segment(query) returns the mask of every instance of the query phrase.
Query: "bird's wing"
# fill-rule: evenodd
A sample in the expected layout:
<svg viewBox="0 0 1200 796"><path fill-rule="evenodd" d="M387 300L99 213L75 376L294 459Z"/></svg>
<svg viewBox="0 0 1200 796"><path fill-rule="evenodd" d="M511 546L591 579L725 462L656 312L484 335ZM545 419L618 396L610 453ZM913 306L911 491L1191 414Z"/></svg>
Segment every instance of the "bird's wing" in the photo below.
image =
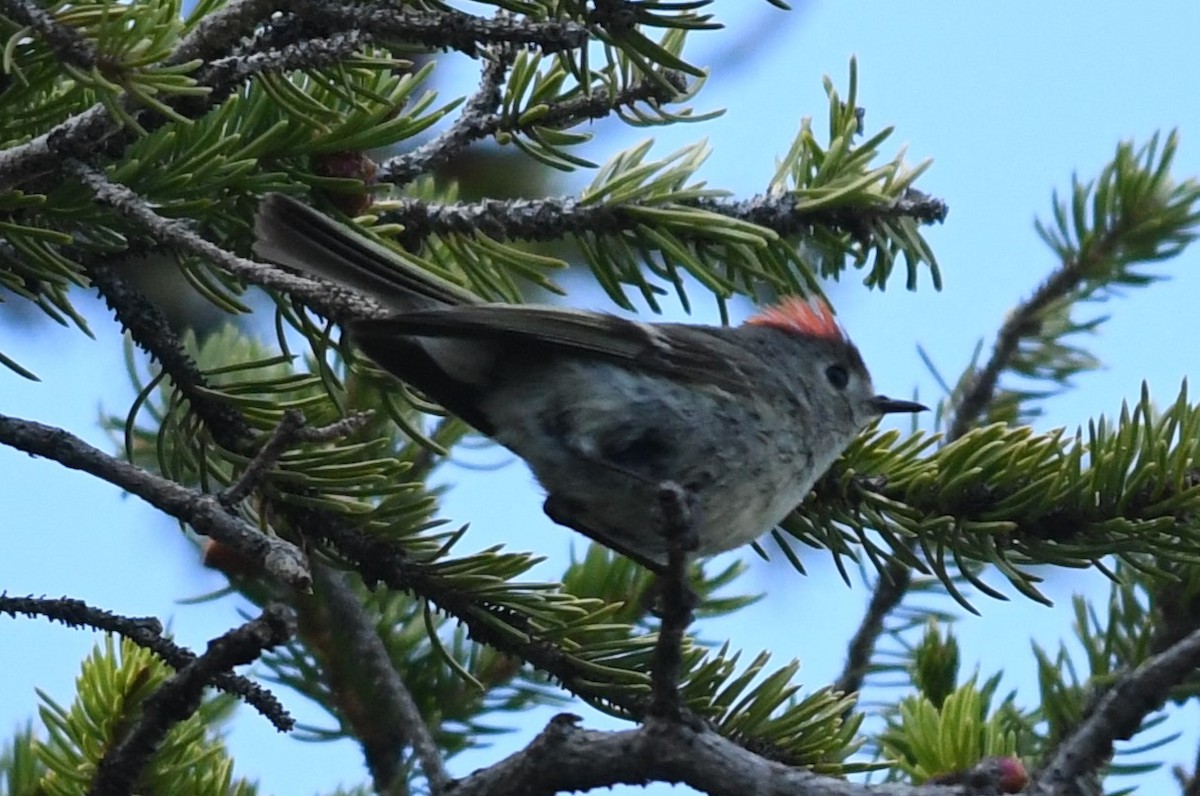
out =
<svg viewBox="0 0 1200 796"><path fill-rule="evenodd" d="M766 365L727 339L730 329L678 324L648 324L601 313L552 307L483 304L414 312L381 319L358 321L352 327L355 338L369 355L398 338L435 338L471 341L491 347L500 346L522 357L583 356L660 374L682 381L709 383L731 389L752 382L766 370Z"/></svg>

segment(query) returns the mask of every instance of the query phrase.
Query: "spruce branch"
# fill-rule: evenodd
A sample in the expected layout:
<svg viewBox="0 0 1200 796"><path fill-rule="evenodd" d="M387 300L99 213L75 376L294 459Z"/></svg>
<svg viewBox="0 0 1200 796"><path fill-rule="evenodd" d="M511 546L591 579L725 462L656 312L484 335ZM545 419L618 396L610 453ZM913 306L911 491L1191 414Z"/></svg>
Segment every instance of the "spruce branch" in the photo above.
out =
<svg viewBox="0 0 1200 796"><path fill-rule="evenodd" d="M0 415L0 443L31 454L51 459L69 468L83 471L118 486L193 527L197 532L228 545L249 561L253 561L274 578L298 590L307 590L312 581L305 555L291 543L277 537L263 533L228 513L215 497L197 492L111 457L65 431L31 421Z"/></svg>
<svg viewBox="0 0 1200 796"><path fill-rule="evenodd" d="M1156 278L1135 271L1138 266L1174 257L1196 237L1200 213L1200 182L1189 180L1176 184L1169 174L1178 145L1178 135L1170 133L1160 151L1158 136L1136 151L1131 143L1121 143L1113 160L1094 182L1084 184L1074 178L1069 204L1054 197L1054 226L1038 221L1037 232L1058 257L1061 264L1032 294L1012 311L1000 329L988 363L963 377L949 425L948 440L958 439L984 415L996 397L999 380L1005 372L1062 383L1081 368L1070 350L1059 346L1054 338L1096 329L1096 322L1081 324L1066 320L1071 307L1081 302L1102 300L1120 287L1146 285Z"/></svg>
<svg viewBox="0 0 1200 796"><path fill-rule="evenodd" d="M834 773L856 769L842 760L855 745L853 735L858 723L840 718L847 705L827 689L796 700L797 686L790 684L799 666L795 661L767 675L767 685L743 696L743 692L763 670L770 656L762 653L741 672L736 671L738 655L727 656L725 649L709 657L689 639L684 639L680 656L670 652L674 641L640 633L612 621L611 606L546 591L546 584L507 584L500 573L518 574L533 563L528 557L490 552L461 559L417 560L396 543L339 522L322 522L300 510L285 506L288 520L311 540L322 541L347 559L368 586L381 583L391 590L417 593L463 624L471 638L527 662L600 710L632 721L650 718L653 686L647 672L653 666L655 646L682 662L684 673L679 685L679 701L700 718L708 719L721 734L772 759Z"/></svg>
<svg viewBox="0 0 1200 796"><path fill-rule="evenodd" d="M776 763L750 752L712 731L682 723L655 721L633 730L606 732L583 729L578 716L560 713L526 749L455 782L455 796L516 796L520 794L551 794L597 789L621 784L642 785L651 781L685 784L701 792L723 796L740 796L749 793L771 796L996 796L989 781L982 790L969 784L957 786L855 783Z"/></svg>
<svg viewBox="0 0 1200 796"><path fill-rule="evenodd" d="M293 632L294 618L287 609L276 606L267 609L258 617L210 642L208 650L170 677L142 703L140 715L101 759L88 793L95 796L132 792L141 770L175 724L192 716L199 706L204 689L213 678L235 666L253 662L266 650L283 643Z"/></svg>
<svg viewBox="0 0 1200 796"><path fill-rule="evenodd" d="M1140 266L1175 256L1195 238L1200 214L1200 183L1192 179L1176 183L1169 173L1179 141L1172 132L1160 148L1158 135L1138 150L1130 143L1119 144L1114 159L1093 182L1083 183L1073 178L1070 202L1054 197L1054 225L1037 221L1037 232L1059 259L1059 266L1032 294L1011 312L1000 329L990 357L982 368L968 368L948 400L944 412L950 418L944 444L955 444L984 418L1017 421L1017 404L1040 395L1030 391L1004 394L998 384L1005 373L1050 381L1060 387L1073 375L1092 365L1090 358L1061 342L1061 337L1093 331L1100 321L1082 323L1070 321L1070 311L1081 302L1102 300L1120 287L1145 285L1155 279L1136 270ZM878 579L869 609L853 639L846 665L837 682L854 692L859 689L885 616L901 604L912 578L911 563L900 560L889 563ZM1073 524L1066 515L1056 517Z"/></svg>
<svg viewBox="0 0 1200 796"><path fill-rule="evenodd" d="M271 31L263 42L269 46L298 42L311 31L336 32L360 30L381 43L401 43L433 49L454 49L471 56L478 56L479 49L490 45L534 46L549 54L578 49L588 41L587 28L568 20L543 22L531 19L499 15L488 18L449 9L413 9L401 0L387 0L367 6L340 3L327 0L293 0L289 14L271 23Z"/></svg>
<svg viewBox="0 0 1200 796"><path fill-rule="evenodd" d="M226 403L214 398L207 390L207 380L170 325L162 310L121 276L118 265L130 252L124 252L120 258L108 257L83 258L84 271L113 313L117 321L129 334L134 343L157 362L189 404L223 446L232 450L238 450L249 441L252 433L244 417Z"/></svg>
<svg viewBox="0 0 1200 796"><path fill-rule="evenodd" d="M95 105L25 143L0 151L0 188L11 187L35 177L53 174L65 158L91 162L100 151L120 151L132 141L135 130L147 133L170 121L171 114L194 119L220 102L252 76L276 70L328 66L350 55L354 47L380 37L437 47L455 47L472 53L479 43L535 44L547 52L578 48L587 40L587 30L569 21L543 23L505 18L483 19L457 12L414 11L401 5L368 7L320 2L297 2L296 15L303 11L303 24L296 23L297 16L286 16L272 23L273 38L256 38L249 48L239 48L240 39L266 20L279 4L247 0L224 7L210 19L195 26L160 63L167 70L195 62L208 64L197 71L192 85L197 89L157 105L162 112L148 117L146 109L126 93L109 106ZM69 33L55 31L56 41L64 40ZM283 53L263 52L275 48L289 48ZM128 124L109 116L111 110Z"/></svg>
<svg viewBox="0 0 1200 796"><path fill-rule="evenodd" d="M0 0L0 13L16 22L27 26L35 32L50 46L59 62L71 65L88 72L97 65L98 60L96 47L73 28L57 21L50 13L28 0Z"/></svg>
<svg viewBox="0 0 1200 796"><path fill-rule="evenodd" d="M169 665L178 670L192 663L196 658L195 654L164 637L162 623L155 617L124 617L105 610L92 607L81 601L67 598L52 599L27 597L12 597L0 593L0 612L11 615L42 616L70 627L88 627L118 635L152 652ZM281 732L290 732L296 723L271 692L245 677L229 672L218 672L211 677L212 685L245 701L270 721Z"/></svg>
<svg viewBox="0 0 1200 796"><path fill-rule="evenodd" d="M1044 765L1034 772L1034 781L1027 792L1039 796L1093 796L1087 782L1112 756L1114 741L1132 737L1147 715L1162 705L1171 689L1200 666L1200 630L1196 630L1163 652L1153 656L1118 679L1097 702L1076 728L1051 751Z"/></svg>
<svg viewBox="0 0 1200 796"><path fill-rule="evenodd" d="M423 174L431 173L460 154L473 142L484 138L496 132L488 127L487 120L494 115L501 102L501 89L512 62L512 50L506 47L484 55L479 87L464 104L461 113L449 129L411 152L388 159L379 166L378 177L380 181L403 185Z"/></svg>
<svg viewBox="0 0 1200 796"><path fill-rule="evenodd" d="M411 237L477 232L502 240L548 241L561 239L565 235L589 234L606 235L635 230L646 221L638 208L662 205L661 197L649 202L594 202L571 196L539 199L485 200L476 203L444 204L415 199L397 199L380 215L384 222L402 224ZM922 194L906 194L904 198L881 208L803 209L803 200L791 195L758 197L737 202L705 197L677 200L678 206L699 211L694 215L696 228L689 233L702 241L709 238L701 227L708 215L756 226L781 238L798 236L817 227L850 234L872 219L909 219L925 224L941 222L948 211L943 201Z"/></svg>
<svg viewBox="0 0 1200 796"><path fill-rule="evenodd" d="M360 31L350 30L307 39L301 42L263 50L251 44L234 54L207 62L197 75L199 81L213 90L201 99L191 99L180 110L194 116L199 116L255 77L273 74L282 74L299 69L314 70L331 67L344 61L369 43L371 38Z"/></svg>
<svg viewBox="0 0 1200 796"><path fill-rule="evenodd" d="M211 10L201 18L189 21L190 30L181 40L166 63L172 65L184 64L195 60L210 62L234 52L242 40L252 35L255 29L271 18L272 14L286 5L286 0L230 0L220 7Z"/></svg>
<svg viewBox="0 0 1200 796"><path fill-rule="evenodd" d="M321 428L309 428L302 412L296 409L284 410L283 419L270 434L253 458L231 486L220 494L219 499L224 506L231 507L236 506L258 487L268 471L275 465L280 455L296 442L322 442L335 440L350 434L370 421L372 412L356 413L328 426Z"/></svg>
<svg viewBox="0 0 1200 796"><path fill-rule="evenodd" d="M680 702L679 687L680 670L683 664L683 645L687 628L693 619L693 611L698 601L688 582L689 554L699 543L693 515L692 496L678 483L665 483L660 485L661 530L668 544L667 566L661 577L660 605L661 622L651 667L652 700L648 712L650 716L671 720L684 720L683 706Z"/></svg>
<svg viewBox="0 0 1200 796"><path fill-rule="evenodd" d="M1200 407L1189 403L1186 383L1168 409L1157 411L1144 384L1138 403L1124 407L1115 421L1100 417L1072 435L1061 429L1047 434L997 423L974 430L929 456L924 453L937 439L918 435L901 441L896 433L861 436L816 486L808 501L782 524L794 536L840 555L856 544L876 563L892 558L925 574L932 572L966 608L948 571L951 562L993 563L1015 588L1034 600L1046 601L1036 587L1037 577L1021 569L1024 564L1035 562L1077 567L1094 565L1109 554L1136 565L1143 554L1183 562L1200 552L1200 531L1191 519L1200 506L1200 489L1191 478L1199 441L1193 429L1200 428ZM969 566L959 565L960 575L988 595L998 595Z"/></svg>
<svg viewBox="0 0 1200 796"><path fill-rule="evenodd" d="M89 188L99 200L141 227L155 240L209 260L245 282L300 297L323 314L335 319L347 317L347 308L353 308L350 317L377 317L385 312L377 303L353 291L330 286L297 276L275 266L256 262L235 255L210 242L191 230L182 222L165 218L154 211L147 202L126 186L111 182L103 173L78 160L72 160L64 165L65 170Z"/></svg>
<svg viewBox="0 0 1200 796"><path fill-rule="evenodd" d="M872 664L877 641L884 631L886 620L899 605L907 593L912 571L909 566L896 561L890 563L879 572L866 611L848 645L846 660L840 673L832 686L835 691L845 694L856 694L861 690L865 678Z"/></svg>

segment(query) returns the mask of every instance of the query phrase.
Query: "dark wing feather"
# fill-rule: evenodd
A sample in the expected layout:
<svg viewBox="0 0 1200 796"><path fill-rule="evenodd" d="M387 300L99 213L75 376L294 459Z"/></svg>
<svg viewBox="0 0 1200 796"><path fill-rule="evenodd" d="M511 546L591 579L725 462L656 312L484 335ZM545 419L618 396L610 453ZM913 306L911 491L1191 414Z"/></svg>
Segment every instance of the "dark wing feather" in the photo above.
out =
<svg viewBox="0 0 1200 796"><path fill-rule="evenodd" d="M477 303L480 299L464 289L415 267L394 251L292 198L282 194L268 194L260 205L255 225L257 240L254 249L256 254L266 260L352 288L375 298L390 308L401 310L423 309L433 306Z"/></svg>
<svg viewBox="0 0 1200 796"><path fill-rule="evenodd" d="M766 375L766 365L726 338L732 329L676 324L645 324L602 313L547 307L486 304L413 312L385 319L357 321L351 329L370 354L369 339L378 345L389 339L418 337L469 340L529 357L583 356L657 373L682 381L702 382L733 389Z"/></svg>

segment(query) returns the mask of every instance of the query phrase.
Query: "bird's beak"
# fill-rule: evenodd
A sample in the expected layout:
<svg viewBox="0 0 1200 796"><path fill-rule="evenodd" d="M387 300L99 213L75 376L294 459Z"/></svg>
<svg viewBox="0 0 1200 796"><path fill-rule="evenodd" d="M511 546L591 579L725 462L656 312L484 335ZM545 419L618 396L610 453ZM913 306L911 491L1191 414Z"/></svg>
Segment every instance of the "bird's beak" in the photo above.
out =
<svg viewBox="0 0 1200 796"><path fill-rule="evenodd" d="M892 399L881 395L873 398L870 402L873 409L879 414L898 413L912 413L925 411L929 408L916 402Z"/></svg>

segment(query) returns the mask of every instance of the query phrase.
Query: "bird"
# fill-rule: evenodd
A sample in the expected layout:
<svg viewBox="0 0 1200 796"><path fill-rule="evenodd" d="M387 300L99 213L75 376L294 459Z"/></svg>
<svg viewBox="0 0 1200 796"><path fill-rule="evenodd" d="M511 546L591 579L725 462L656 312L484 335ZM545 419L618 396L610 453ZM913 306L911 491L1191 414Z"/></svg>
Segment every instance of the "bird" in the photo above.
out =
<svg viewBox="0 0 1200 796"><path fill-rule="evenodd" d="M373 362L526 461L546 494L543 511L555 522L574 529L656 571L663 571L671 545L660 518L663 485L676 484L690 500L696 555L713 555L751 542L774 527L795 508L856 435L882 415L925 411L921 404L875 394L865 362L822 298L785 297L736 327L632 320L607 313L561 307L486 302L466 289L416 267L394 251L288 195L276 193L265 196L255 219L255 253L261 259L371 297L391 313L386 317L364 318L347 323L350 340Z"/></svg>

